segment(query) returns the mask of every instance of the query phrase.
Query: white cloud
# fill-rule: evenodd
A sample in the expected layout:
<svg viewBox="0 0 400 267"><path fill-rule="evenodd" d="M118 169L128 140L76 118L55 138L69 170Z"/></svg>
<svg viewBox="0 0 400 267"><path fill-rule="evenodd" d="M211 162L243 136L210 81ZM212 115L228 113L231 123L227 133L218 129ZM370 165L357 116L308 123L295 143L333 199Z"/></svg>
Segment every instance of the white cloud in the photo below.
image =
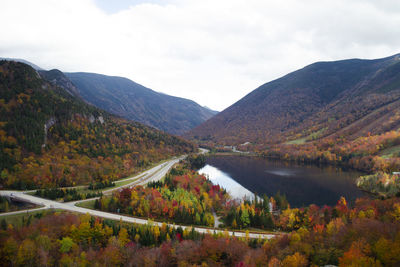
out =
<svg viewBox="0 0 400 267"><path fill-rule="evenodd" d="M111 15L97 7L95 1L85 0L0 0L0 15L2 22L0 29L0 56L24 58L44 68L58 68L64 71L87 71L127 77L157 91L192 99L203 105L220 110L228 106L262 84L315 61L351 58L377 58L399 53L400 41L400 4L395 0L374 1L350 0L294 0L276 1L254 0L203 0L137 1L129 8Z"/></svg>

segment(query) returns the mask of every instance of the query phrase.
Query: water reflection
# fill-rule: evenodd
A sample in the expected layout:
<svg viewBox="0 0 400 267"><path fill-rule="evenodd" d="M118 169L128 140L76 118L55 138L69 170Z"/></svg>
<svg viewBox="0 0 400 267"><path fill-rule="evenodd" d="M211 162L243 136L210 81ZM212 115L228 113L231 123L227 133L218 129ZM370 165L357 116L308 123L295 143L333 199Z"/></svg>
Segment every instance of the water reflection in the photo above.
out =
<svg viewBox="0 0 400 267"><path fill-rule="evenodd" d="M200 172L207 174L212 181L228 189L234 197L240 198L244 195L252 195L252 192L256 192L260 195L266 193L269 197L279 191L286 195L292 207L298 207L311 204L324 205L334 205L342 195L350 202L354 201L356 198L365 195L356 187L354 180L361 174L353 171L346 171L330 166L321 168L313 165L300 165L288 162L272 161L254 157L232 156L215 156L207 159L207 164Z"/></svg>
<svg viewBox="0 0 400 267"><path fill-rule="evenodd" d="M206 166L199 170L200 175L201 174L205 174L214 184L217 184L226 189L230 194L232 196L235 198L243 199L244 198L248 198L252 199L254 194L234 180L227 174L221 171L217 168L207 164Z"/></svg>
<svg viewBox="0 0 400 267"><path fill-rule="evenodd" d="M281 169L277 170L267 170L264 172L280 176L294 176L295 174L295 172L288 170L284 169Z"/></svg>

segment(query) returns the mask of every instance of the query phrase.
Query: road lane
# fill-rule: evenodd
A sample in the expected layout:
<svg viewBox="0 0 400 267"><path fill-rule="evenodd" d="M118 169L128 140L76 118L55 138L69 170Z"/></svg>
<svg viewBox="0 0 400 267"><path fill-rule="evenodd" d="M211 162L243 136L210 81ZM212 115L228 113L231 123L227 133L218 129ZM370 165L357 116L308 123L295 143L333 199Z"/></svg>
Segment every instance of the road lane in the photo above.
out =
<svg viewBox="0 0 400 267"><path fill-rule="evenodd" d="M122 180L119 180L118 182L130 180L134 180L131 183L103 191L103 194L108 194L116 190L133 186L140 185L146 185L148 182L153 181L157 181L163 178L173 166L181 160L185 158L185 156L181 156L181 157L174 159L170 160L166 162L156 166L148 170L133 177Z"/></svg>
<svg viewBox="0 0 400 267"><path fill-rule="evenodd" d="M0 214L0 218L1 216L5 216L19 214L23 213L28 214L32 212L48 209L49 208L45 206L43 207L31 209L21 210L11 212L1 213Z"/></svg>

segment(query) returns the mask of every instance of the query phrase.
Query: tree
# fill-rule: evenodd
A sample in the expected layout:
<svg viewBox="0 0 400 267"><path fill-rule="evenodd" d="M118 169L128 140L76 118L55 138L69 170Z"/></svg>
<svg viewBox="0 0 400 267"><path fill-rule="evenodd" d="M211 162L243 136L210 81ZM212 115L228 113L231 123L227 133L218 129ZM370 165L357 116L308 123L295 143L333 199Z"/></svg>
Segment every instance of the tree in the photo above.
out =
<svg viewBox="0 0 400 267"><path fill-rule="evenodd" d="M231 226L232 226L232 228L236 229L237 228L237 224L236 219L234 219Z"/></svg>
<svg viewBox="0 0 400 267"><path fill-rule="evenodd" d="M126 228L121 228L118 235L118 242L121 247L123 247L130 241L128 233Z"/></svg>
<svg viewBox="0 0 400 267"><path fill-rule="evenodd" d="M36 248L35 243L31 240L29 239L25 239L21 244L18 250L17 261L18 265L35 266L36 264Z"/></svg>
<svg viewBox="0 0 400 267"><path fill-rule="evenodd" d="M214 226L214 218L212 214L210 213L206 213L204 217L205 223L208 226Z"/></svg>
<svg viewBox="0 0 400 267"><path fill-rule="evenodd" d="M308 266L308 262L304 255L301 254L297 252L295 254L287 256L282 262L282 266L289 267L304 267Z"/></svg>
<svg viewBox="0 0 400 267"><path fill-rule="evenodd" d="M155 241L158 242L158 241L160 234L160 230L158 226L157 225L153 227L153 232Z"/></svg>
<svg viewBox="0 0 400 267"><path fill-rule="evenodd" d="M15 260L14 260L18 250L18 245L14 238L13 237L9 237L4 243L2 248L0 251L0 263L1 261L4 265L9 264L10 266L15 264L13 264Z"/></svg>
<svg viewBox="0 0 400 267"><path fill-rule="evenodd" d="M374 248L374 252L376 253L377 257L384 265L385 266L399 266L400 262L400 244L397 240L397 242L392 242L388 240L383 237L381 237L375 245Z"/></svg>
<svg viewBox="0 0 400 267"><path fill-rule="evenodd" d="M195 217L195 222L196 224L200 224L201 222L201 218L199 214L199 213L196 212Z"/></svg>
<svg viewBox="0 0 400 267"><path fill-rule="evenodd" d="M7 230L7 223L5 219L3 218L1 221L1 227L3 230Z"/></svg>
<svg viewBox="0 0 400 267"><path fill-rule="evenodd" d="M345 224L343 222L341 218L336 218L332 220L331 220L327 226L327 232L329 235L333 235L338 233L341 228L344 227Z"/></svg>
<svg viewBox="0 0 400 267"><path fill-rule="evenodd" d="M64 237L60 242L60 252L63 253L68 253L75 244L71 238L69 237Z"/></svg>
<svg viewBox="0 0 400 267"><path fill-rule="evenodd" d="M364 240L359 240L353 242L349 250L343 254L343 255L339 260L339 265L342 266L362 266L381 267L382 265L379 260L376 260L368 255L371 253L371 249L368 243Z"/></svg>
<svg viewBox="0 0 400 267"><path fill-rule="evenodd" d="M246 227L250 225L250 221L249 214L247 210L248 209L243 209L242 212L240 219L243 226L244 227Z"/></svg>
<svg viewBox="0 0 400 267"><path fill-rule="evenodd" d="M39 235L35 240L36 243L38 248L41 248L46 251L49 251L51 247L51 242L50 238L46 235Z"/></svg>
<svg viewBox="0 0 400 267"><path fill-rule="evenodd" d="M66 254L62 255L62 256L60 260L60 266L66 266L64 267L72 266L74 263L74 261L69 255Z"/></svg>

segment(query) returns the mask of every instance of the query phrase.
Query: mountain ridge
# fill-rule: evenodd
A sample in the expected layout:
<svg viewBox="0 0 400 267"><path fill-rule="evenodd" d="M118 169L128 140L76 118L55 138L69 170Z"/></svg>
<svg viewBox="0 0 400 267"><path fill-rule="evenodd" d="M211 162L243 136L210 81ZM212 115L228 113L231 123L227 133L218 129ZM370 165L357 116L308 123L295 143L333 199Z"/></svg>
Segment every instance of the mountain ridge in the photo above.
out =
<svg viewBox="0 0 400 267"><path fill-rule="evenodd" d="M30 66L37 71L41 70L45 70L44 69L31 62L24 59L16 58L10 58L4 57L0 57L0 60L13 61L22 63L26 64Z"/></svg>
<svg viewBox="0 0 400 267"><path fill-rule="evenodd" d="M277 143L308 135L307 128L313 128L314 132L319 131L326 127L325 134L333 134L338 123L343 127L384 105L399 99L400 93L398 84L400 80L400 54L380 59L372 60L354 59L329 62L317 62L260 86L232 105L209 120L189 132L186 136L194 139L207 140L229 144L238 144L248 141L260 143ZM326 124L322 121L332 119L338 122Z"/></svg>
<svg viewBox="0 0 400 267"><path fill-rule="evenodd" d="M128 119L138 121L167 132L180 135L198 125L213 116L216 112L202 107L194 101L157 92L141 85L127 78L115 76L109 76L101 74L82 72L76 73L64 73L77 87L81 96L86 101L96 106Z"/></svg>
<svg viewBox="0 0 400 267"><path fill-rule="evenodd" d="M107 75L87 72L63 72L57 69L46 70L24 59L8 58L0 58L5 60L19 62L29 65L35 69L41 76L55 85L63 87L67 92L84 100L86 103L94 105L109 112L127 119L140 122L155 128L177 135L181 135L215 115L219 112L201 106L192 100L166 94L162 92L158 92L144 86L124 77Z"/></svg>

